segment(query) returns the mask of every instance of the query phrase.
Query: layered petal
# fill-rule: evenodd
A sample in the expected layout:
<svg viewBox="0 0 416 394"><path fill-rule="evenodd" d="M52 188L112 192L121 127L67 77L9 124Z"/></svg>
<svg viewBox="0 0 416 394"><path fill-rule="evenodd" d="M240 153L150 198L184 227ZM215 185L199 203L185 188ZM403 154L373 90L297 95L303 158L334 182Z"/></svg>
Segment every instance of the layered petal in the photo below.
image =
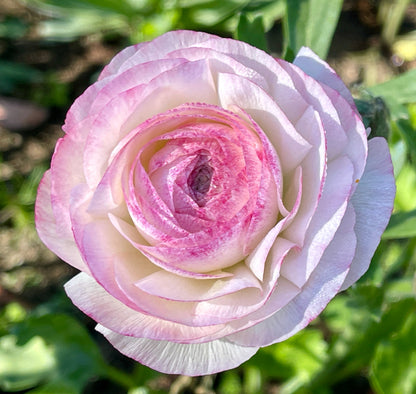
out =
<svg viewBox="0 0 416 394"><path fill-rule="evenodd" d="M99 78L72 106L64 124L66 135L57 144L50 168L40 183L36 204L36 227L43 242L60 257L83 272L68 282L65 288L73 303L99 323L97 328L120 352L162 372L192 375L210 374L240 365L261 347L287 339L312 321L339 291L350 286L365 272L391 214L395 190L387 143L379 137L367 142L366 132L348 89L332 69L308 48L302 48L292 65L244 43L199 32L174 31L142 44L126 48L105 67Z"/></svg>

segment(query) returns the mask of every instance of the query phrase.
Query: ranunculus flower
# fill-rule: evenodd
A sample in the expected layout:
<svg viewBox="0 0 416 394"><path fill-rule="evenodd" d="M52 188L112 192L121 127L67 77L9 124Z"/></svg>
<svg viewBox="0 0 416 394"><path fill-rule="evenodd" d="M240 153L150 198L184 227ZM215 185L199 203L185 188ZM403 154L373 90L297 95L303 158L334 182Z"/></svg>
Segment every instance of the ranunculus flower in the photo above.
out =
<svg viewBox="0 0 416 394"><path fill-rule="evenodd" d="M51 165L40 184L36 206L36 227L43 242L62 259L82 271L65 286L73 303L99 323L97 329L122 353L161 372L194 375L208 374L238 366L262 347L289 338L313 320L339 291L348 288L366 271L391 213L395 190L391 161L385 139L375 138L367 142L367 134L349 91L331 68L306 47L299 52L293 64L272 57L246 43L195 32L175 30L149 42L125 48L102 72L98 81L76 100L66 117L65 137L58 141Z"/></svg>

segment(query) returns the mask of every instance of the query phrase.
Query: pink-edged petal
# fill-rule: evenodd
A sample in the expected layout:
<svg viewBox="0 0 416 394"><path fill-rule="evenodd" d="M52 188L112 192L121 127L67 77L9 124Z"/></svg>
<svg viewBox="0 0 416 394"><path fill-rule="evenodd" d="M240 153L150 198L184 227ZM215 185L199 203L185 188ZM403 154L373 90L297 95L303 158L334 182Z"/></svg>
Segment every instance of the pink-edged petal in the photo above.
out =
<svg viewBox="0 0 416 394"><path fill-rule="evenodd" d="M282 228L290 222L297 210L296 207L292 212L269 231L245 260L246 264L257 278L262 281L264 280L265 267L270 251L273 248L282 243L286 246L286 251L296 245L294 243L283 238L278 238L278 236L282 230ZM274 268L280 272L280 265Z"/></svg>
<svg viewBox="0 0 416 394"><path fill-rule="evenodd" d="M143 87L152 81L156 77L162 73L178 66L186 62L186 59L160 59L160 60L138 64L122 73L115 75L106 81L107 82L98 92L91 104L90 113L95 114L101 111L115 98L120 94L134 88L141 86Z"/></svg>
<svg viewBox="0 0 416 394"><path fill-rule="evenodd" d="M91 273L98 282L109 292L128 306L132 308L140 309L122 292L116 282L115 277L114 266L117 260L124 261L135 260L139 266L141 262L146 263L147 259L129 244L115 229L112 225L109 220L101 219L93 221L81 213L77 215L73 212L74 233L82 256L89 268ZM85 210L85 205L79 208L79 212Z"/></svg>
<svg viewBox="0 0 416 394"><path fill-rule="evenodd" d="M230 332L231 330L222 325L215 326L197 327L188 326L164 320L150 315L144 314L130 308L112 296L89 275L84 273L80 273L65 284L65 291L76 306L96 321L102 324L112 330L122 335L141 337L158 340L180 341L186 343L195 342L212 339Z"/></svg>
<svg viewBox="0 0 416 394"><path fill-rule="evenodd" d="M75 100L67 113L64 126L62 127L65 132L72 135L85 140L89 130L90 115L91 103L93 103L95 98L103 87L107 84L107 81L99 81L88 87L84 93Z"/></svg>
<svg viewBox="0 0 416 394"><path fill-rule="evenodd" d="M114 215L109 214L109 218L112 224L123 237L133 246L139 251L142 245L144 244L143 239L137 231L135 227L122 219ZM157 266L163 269L176 275L179 275L184 277L200 279L216 279L223 278L233 275L229 273L224 271L211 271L207 273L201 273L190 271L182 270L167 263L162 261L155 261L153 258L152 262Z"/></svg>
<svg viewBox="0 0 416 394"><path fill-rule="evenodd" d="M283 173L289 172L298 166L312 147L297 131L276 103L265 91L250 81L233 74L224 74L222 73L218 75L218 94L222 107L233 110L233 106L237 106L249 114L265 133L276 150L279 157ZM291 154L295 151L296 155Z"/></svg>
<svg viewBox="0 0 416 394"><path fill-rule="evenodd" d="M302 248L288 256L281 268L281 274L298 286L302 287L320 261L322 255L327 247L331 242L339 227L346 210L351 191L351 186L353 182L353 167L348 157L344 156L331 163L324 186L320 200L305 235L305 241ZM285 238L286 231L281 234Z"/></svg>
<svg viewBox="0 0 416 394"><path fill-rule="evenodd" d="M106 167L109 163L110 156L119 141L138 126L155 115L165 112L189 101L202 102L217 104L217 96L208 61L202 60L194 62L189 62L160 73L147 84L135 87L116 96L100 113L95 122L88 138L87 148L84 153L84 170L88 183L93 186L97 185L104 173Z"/></svg>
<svg viewBox="0 0 416 394"><path fill-rule="evenodd" d="M97 220L86 224L75 221L75 225L82 226L78 232L81 236L79 243L80 250L94 277L109 293L132 309L174 322L194 326L205 326L221 324L245 315L258 308L264 301L264 297L258 288L246 288L241 291L220 297L212 301L188 302L171 301L150 295L137 288L133 282L140 280L140 275L145 276L152 272L149 266L150 262L144 255L130 245L112 225L109 221Z"/></svg>
<svg viewBox="0 0 416 394"><path fill-rule="evenodd" d="M350 107L343 97L336 91L331 88L324 86L325 91L337 110L341 124L345 131L348 138L348 141L344 149L343 153L348 155L354 166L354 175L355 179L360 178L364 170L368 150L367 145L367 136L365 128L360 116L352 109Z"/></svg>
<svg viewBox="0 0 416 394"><path fill-rule="evenodd" d="M209 280L199 279L191 279L180 276L161 270L147 276L135 283L137 287L149 294L167 299L181 301L203 301L212 299L236 292L243 289L253 287L261 290L261 286L259 282L250 271L243 264L239 264L229 270L232 276L221 279L213 279Z"/></svg>
<svg viewBox="0 0 416 394"><path fill-rule="evenodd" d="M318 265L313 272L308 281L296 297L276 313L267 319L249 328L244 329L244 321L232 323L236 326L241 323L239 332L230 335L226 338L243 346L267 346L273 343L280 342L290 337L306 326L321 313L328 303L338 292L347 274L355 252L356 238L354 231L355 217L354 210L349 207L332 242L326 249ZM247 323L248 326L252 325L258 315L269 312L267 303L264 308L249 316L253 320ZM273 294L268 302L272 303L275 295Z"/></svg>
<svg viewBox="0 0 416 394"><path fill-rule="evenodd" d="M55 218L51 204L51 197L50 193L51 187L51 173L49 169L44 175L39 185L35 208L35 219L37 232L40 238L50 250L51 250L63 260L81 271L89 272L88 268L83 260L72 235L69 237L63 237L57 227L56 218Z"/></svg>
<svg viewBox="0 0 416 394"><path fill-rule="evenodd" d="M339 92L355 111L358 114L352 95L342 80L330 66L312 51L310 48L302 47L294 59L293 64L301 68L304 72L318 81L334 89Z"/></svg>
<svg viewBox="0 0 416 394"><path fill-rule="evenodd" d="M143 43L139 43L125 48L116 55L107 66L106 65L100 74L99 80L106 78L118 73L120 68L123 64L123 63L129 59L144 46L148 43L144 42Z"/></svg>
<svg viewBox="0 0 416 394"><path fill-rule="evenodd" d="M82 152L83 144L71 135L67 135L63 138L59 139L56 145L54 154L52 158L51 167L51 194L52 208L56 218L57 228L60 235L67 238L73 238L69 210L71 199L71 192L74 187L85 182L82 169Z"/></svg>
<svg viewBox="0 0 416 394"><path fill-rule="evenodd" d="M268 90L268 83L262 75L256 71L233 58L226 53L223 53L211 48L193 47L189 47L187 48L183 48L173 51L168 54L168 58L183 58L192 61L203 59L209 59L211 70L215 80L218 73L229 73L238 75L248 79L264 89Z"/></svg>
<svg viewBox="0 0 416 394"><path fill-rule="evenodd" d="M276 59L279 63L291 77L296 89L303 99L319 113L326 133L328 158L330 160L342 154L348 141L346 131L343 127L337 110L325 91L324 86L308 75L303 72L300 68L296 67L292 64L280 59ZM274 97L277 102L280 97ZM346 104L349 110L352 111L349 105Z"/></svg>
<svg viewBox="0 0 416 394"><path fill-rule="evenodd" d="M310 106L296 124L296 129L300 131L313 147L301 163L302 171L302 199L300 203L299 209L290 225L286 228L284 236L294 242L299 246L304 245L306 231L319 202L324 186L327 170L327 158L325 132L319 114Z"/></svg>
<svg viewBox="0 0 416 394"><path fill-rule="evenodd" d="M367 270L373 255L380 241L381 236L389 221L393 206L395 194L395 184L392 164L387 143L383 138L378 137L370 140L368 144L369 149L367 162L364 173L351 200L357 218L355 228L358 242L357 244L356 253L349 272L342 287L343 290L349 287L363 275Z"/></svg>
<svg viewBox="0 0 416 394"><path fill-rule="evenodd" d="M127 356L132 358L141 363L161 372L171 374L179 374L191 376L197 376L211 374L234 368L238 366L253 356L257 351L259 347L245 347L237 345L224 339L204 343L192 344L183 344L164 341L158 341L142 338L135 338L122 336L109 330L100 325L95 328L104 335L114 347Z"/></svg>
<svg viewBox="0 0 416 394"><path fill-rule="evenodd" d="M267 93L271 95L283 110L285 114L291 122L295 122L301 115L305 108L306 104L302 97L295 89L292 79L288 74L275 59L265 52L243 42L227 39L220 39L212 35L209 40L200 41L194 46L212 49L216 51L221 52L241 63L263 77L268 86ZM263 82L261 86L265 86Z"/></svg>
<svg viewBox="0 0 416 394"><path fill-rule="evenodd" d="M171 31L160 36L151 41L145 43L127 59L124 60L118 71L119 73L123 72L137 64L160 59L166 58L169 53L175 50L199 45L203 42L214 39L221 40L220 38L206 33L190 31L183 31L179 30L177 31Z"/></svg>

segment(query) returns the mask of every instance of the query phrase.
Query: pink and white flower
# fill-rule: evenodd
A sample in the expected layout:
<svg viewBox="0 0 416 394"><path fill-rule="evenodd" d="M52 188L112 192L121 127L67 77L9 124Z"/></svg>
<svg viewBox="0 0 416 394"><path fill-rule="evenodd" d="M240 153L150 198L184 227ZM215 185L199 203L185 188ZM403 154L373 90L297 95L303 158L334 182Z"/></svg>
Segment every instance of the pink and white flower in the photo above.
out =
<svg viewBox="0 0 416 394"><path fill-rule="evenodd" d="M82 271L65 285L68 295L79 308L98 322L97 328L119 351L161 372L194 375L209 374L238 366L262 347L289 338L313 320L339 291L348 288L366 271L391 214L395 190L391 161L385 139L377 138L367 141L367 134L348 89L330 67L306 47L299 52L293 64L272 57L245 43L197 32L175 31L148 42L126 48L103 70L98 81L76 100L68 113L64 129L67 135L58 141L51 165L40 184L36 206L36 227L43 242L62 259Z"/></svg>

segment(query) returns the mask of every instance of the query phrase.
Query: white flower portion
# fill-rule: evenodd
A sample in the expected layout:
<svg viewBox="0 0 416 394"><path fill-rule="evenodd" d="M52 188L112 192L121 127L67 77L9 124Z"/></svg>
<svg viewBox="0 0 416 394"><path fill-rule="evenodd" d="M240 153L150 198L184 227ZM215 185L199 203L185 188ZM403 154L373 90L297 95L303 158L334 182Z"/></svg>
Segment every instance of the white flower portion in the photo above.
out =
<svg viewBox="0 0 416 394"><path fill-rule="evenodd" d="M358 180L358 185L351 201L357 217L354 229L357 237L357 246L355 255L351 264L351 268L342 286L343 291L357 281L367 270L372 257L380 241L381 236L387 226L392 210L395 194L395 184L393 174L393 167L390 155L386 141L382 137L377 137L370 140L368 145L369 149L368 158L363 177Z"/></svg>
<svg viewBox="0 0 416 394"><path fill-rule="evenodd" d="M193 376L208 375L239 366L250 358L258 351L258 347L243 347L228 341L227 339L222 339L204 343L192 344L183 344L164 341L158 341L142 338L137 338L122 336L109 330L99 324L96 329L104 335L114 347L115 347L122 353L138 361L143 364L162 372L172 374L179 374Z"/></svg>
<svg viewBox="0 0 416 394"><path fill-rule="evenodd" d="M64 126L66 135L57 144L50 168L40 184L36 205L36 225L42 241L65 261L83 271L65 285L72 302L99 323L98 328L119 351L151 367L167 373L202 375L236 367L254 354L259 347L284 340L306 326L340 290L351 286L366 270L391 214L395 190L392 167L386 142L376 137L367 144L367 135L349 91L332 69L309 49L303 47L293 64L274 58L248 44L203 33L176 31L121 51L102 72L99 79L71 107Z"/></svg>

